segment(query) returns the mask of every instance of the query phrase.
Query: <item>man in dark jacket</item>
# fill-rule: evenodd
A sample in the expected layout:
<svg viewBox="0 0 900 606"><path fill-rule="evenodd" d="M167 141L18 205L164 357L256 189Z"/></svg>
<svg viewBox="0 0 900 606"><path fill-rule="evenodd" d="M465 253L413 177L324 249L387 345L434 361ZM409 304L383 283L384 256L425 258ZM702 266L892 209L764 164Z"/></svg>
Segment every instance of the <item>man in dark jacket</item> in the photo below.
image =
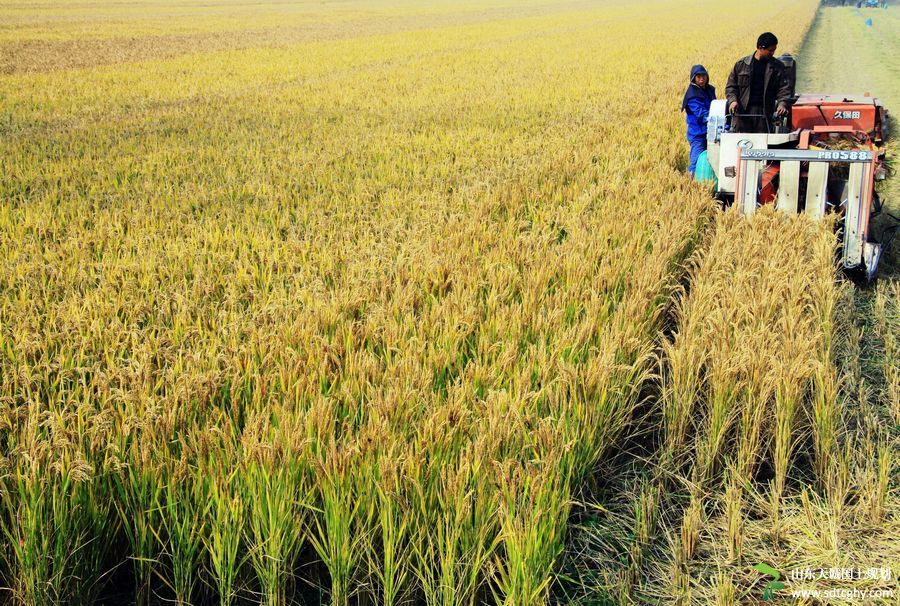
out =
<svg viewBox="0 0 900 606"><path fill-rule="evenodd" d="M771 114L786 115L790 101L791 89L789 78L785 75L785 66L774 57L778 41L774 34L767 32L759 35L756 52L738 61L730 72L725 89L725 95L729 112L736 115L731 129L736 132L771 132Z"/></svg>

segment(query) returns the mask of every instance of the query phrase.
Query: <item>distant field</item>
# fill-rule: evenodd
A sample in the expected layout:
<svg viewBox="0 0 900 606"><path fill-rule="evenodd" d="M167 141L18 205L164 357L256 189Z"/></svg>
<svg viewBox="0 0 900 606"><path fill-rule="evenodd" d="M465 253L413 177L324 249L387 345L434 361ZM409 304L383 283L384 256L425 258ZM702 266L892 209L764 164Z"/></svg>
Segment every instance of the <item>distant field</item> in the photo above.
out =
<svg viewBox="0 0 900 606"><path fill-rule="evenodd" d="M869 92L882 99L889 108L897 108L900 103L900 65L891 59L900 53L900 16L893 5L886 10L878 9L859 9L848 7L823 7L806 43L801 49L799 59L802 63L798 78L798 87L804 90L824 91L829 87L836 87L849 92ZM865 22L872 18L873 26L867 26Z"/></svg>
<svg viewBox="0 0 900 606"><path fill-rule="evenodd" d="M833 239L826 225L763 213L753 223L717 213L706 188L688 181L681 98L692 63L704 62L721 92L732 62L750 51L760 30L777 29L783 51L798 50L818 2L656 1L398 2L0 2L0 584L13 604L361 604L736 603L760 596L756 558L781 568L839 560L841 541L867 524L868 565L894 552L893 452L879 434L860 446L849 436L838 351L846 352L836 309L844 291L834 282ZM897 308L882 296L885 319Z"/></svg>
<svg viewBox="0 0 900 606"><path fill-rule="evenodd" d="M5 3L0 12L6 25L0 29L1 73L36 71L93 66L173 57L204 52L257 48L282 48L300 44L469 25L526 17L559 15L592 8L592 2L579 1L551 3L531 0L523 2L406 2L376 0L339 2L277 2L255 3L223 2L204 3L164 2L130 3Z"/></svg>

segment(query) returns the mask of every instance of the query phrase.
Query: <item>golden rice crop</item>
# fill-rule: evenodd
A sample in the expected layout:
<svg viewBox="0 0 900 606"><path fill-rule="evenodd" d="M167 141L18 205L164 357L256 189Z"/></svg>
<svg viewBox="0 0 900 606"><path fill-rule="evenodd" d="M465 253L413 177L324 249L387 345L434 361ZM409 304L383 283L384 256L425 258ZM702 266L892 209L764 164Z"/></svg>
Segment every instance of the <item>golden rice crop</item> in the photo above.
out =
<svg viewBox="0 0 900 606"><path fill-rule="evenodd" d="M864 431L851 412L864 406L842 372L840 359L857 339L848 334L847 288L835 281L835 241L830 230L802 215L791 217L765 210L747 221L732 211L719 216L708 250L703 251L678 313L678 328L667 348L663 399L663 469L676 471L660 480L685 499L683 518L670 521L681 531L672 540L666 566L648 567L657 591L686 603L727 603L737 588L748 592L761 576L750 567L763 561L780 571L841 567L888 568L897 551L890 538L896 534L896 499L889 494L889 477L894 466L889 434L877 423ZM878 578L853 582L858 590L889 589L889 579ZM790 589L841 587L840 582L794 580Z"/></svg>
<svg viewBox="0 0 900 606"><path fill-rule="evenodd" d="M589 557L568 566L585 587L569 601L587 604L599 594L620 603L734 604L738 595L753 603L762 600L766 578L756 566L764 564L779 572L789 591L851 590L870 593L894 590L898 501L895 483L896 440L890 397L896 318L889 294L896 286L889 280L874 291L874 338L882 340L873 360L862 359L863 338L852 299L861 295L835 275L835 242L831 226L763 209L749 220L731 210L716 217L710 241L697 249L685 292L678 298L673 331L662 347L659 403L649 414L655 439L643 469L627 457L611 490L598 492L597 512L576 526L575 546ZM864 570L869 575L849 582L829 575L833 569ZM787 576L804 570L824 571L826 578ZM881 372L885 380L871 387L866 383L873 372ZM611 564L625 549L628 557Z"/></svg>
<svg viewBox="0 0 900 606"><path fill-rule="evenodd" d="M68 7L2 6L13 22L0 43L17 60L0 75L0 411L2 438L3 579L17 604L87 603L120 590L138 602L286 604L295 601L521 605L547 602L564 549L573 500L584 479L633 427L670 300L713 216L709 196L677 171L685 156L677 104L691 64L700 61L718 75L772 22L789 47L801 39L816 3L648 2L607 1L419 5L388 3L327 6L261 5L254 14L228 2L164 21L165 3L142 21L120 4L95 13ZM757 474L762 453L774 453L774 496L785 490L798 432L809 426L821 482L839 460L827 306L834 298L828 232L798 221L789 224L815 271L796 281L787 270L745 265L727 234L742 230L732 216L717 227L724 265L704 265L681 312L660 405L666 461L685 468L693 452L696 495L679 530L684 561L702 551L703 494L730 489L733 524L741 524L741 480ZM734 335L718 296L728 292L729 267L746 293L774 283L792 298L746 310L746 343ZM634 571L641 570L652 543L662 485L648 482L638 503ZM743 348L755 345L779 350L774 361ZM803 418L808 393L821 395L810 419ZM746 243L766 259L765 233ZM750 403L774 401L774 418ZM783 334L766 331L773 316L783 323ZM724 576L719 595L734 594Z"/></svg>

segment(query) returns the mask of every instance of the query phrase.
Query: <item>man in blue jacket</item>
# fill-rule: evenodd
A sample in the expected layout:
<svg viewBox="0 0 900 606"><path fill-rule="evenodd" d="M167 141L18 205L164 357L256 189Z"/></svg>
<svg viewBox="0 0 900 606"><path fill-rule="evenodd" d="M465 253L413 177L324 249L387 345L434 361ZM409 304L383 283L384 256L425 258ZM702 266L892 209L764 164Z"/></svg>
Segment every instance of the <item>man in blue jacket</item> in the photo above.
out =
<svg viewBox="0 0 900 606"><path fill-rule="evenodd" d="M706 69L701 65L694 65L691 70L690 77L690 82L683 98L682 109L686 114L687 130L687 136L690 146L690 161L688 171L692 176L695 171L698 157L707 147L707 122L711 103L716 97L715 88L709 84L709 78Z"/></svg>

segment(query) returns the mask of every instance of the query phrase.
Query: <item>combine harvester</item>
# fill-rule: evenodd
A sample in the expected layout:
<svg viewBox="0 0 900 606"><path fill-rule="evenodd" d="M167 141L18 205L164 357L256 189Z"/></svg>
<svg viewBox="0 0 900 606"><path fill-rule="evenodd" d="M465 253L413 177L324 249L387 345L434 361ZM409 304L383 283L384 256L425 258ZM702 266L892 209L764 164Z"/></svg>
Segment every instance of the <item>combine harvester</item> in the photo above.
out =
<svg viewBox="0 0 900 606"><path fill-rule="evenodd" d="M886 178L884 149L886 113L881 103L867 93L862 95L805 94L795 95L788 115L774 120L775 125L770 133L731 133L731 116L727 113L725 99L713 101L708 124L708 160L718 180L716 197L727 205L736 204L743 215L751 215L763 204L774 204L780 210L793 213L804 212L821 219L827 211L843 214L840 231L842 264L850 273L860 273L870 280L875 274L884 247L871 237L870 225L872 217L881 212L881 205L874 187L875 181ZM795 82L796 62L787 54L780 59L787 67L790 80Z"/></svg>

